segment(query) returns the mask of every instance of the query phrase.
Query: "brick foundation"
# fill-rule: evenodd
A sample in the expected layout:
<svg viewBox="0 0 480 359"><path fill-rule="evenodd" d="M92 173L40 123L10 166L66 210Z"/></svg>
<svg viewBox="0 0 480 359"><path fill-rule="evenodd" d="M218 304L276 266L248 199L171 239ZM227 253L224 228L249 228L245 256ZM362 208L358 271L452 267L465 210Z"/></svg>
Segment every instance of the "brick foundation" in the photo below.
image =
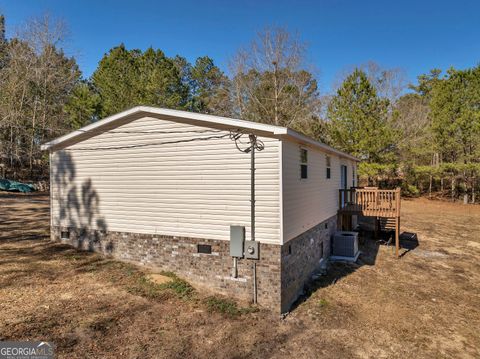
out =
<svg viewBox="0 0 480 359"><path fill-rule="evenodd" d="M322 263L326 263L331 252L331 238L336 229L336 216L334 216L285 243L282 247L281 272L281 289L282 295L281 308L282 312L288 311L291 306L295 301L303 292L304 284L310 280L313 273L319 269Z"/></svg>
<svg viewBox="0 0 480 359"><path fill-rule="evenodd" d="M252 260L238 259L238 278L231 277L233 260L229 253L229 241L212 240L131 233L91 231L81 230L75 228L53 227L51 237L59 242L62 231L70 230L69 240L60 240L81 249L99 252L119 259L138 263L157 268L161 270L172 271L190 281L194 284L207 287L216 292L228 295L243 300L251 301L253 296L252 271ZM257 262L257 300L259 304L272 310L279 311L281 303L280 292L280 256L281 246L261 243L260 258ZM197 253L197 244L211 245L212 253L208 254Z"/></svg>
<svg viewBox="0 0 480 359"><path fill-rule="evenodd" d="M80 249L94 251L123 260L134 262L173 272L197 285L208 287L214 291L243 300L251 301L253 293L252 272L252 260L238 259L238 278L232 278L232 259L229 253L229 242L225 241L120 232L88 230L60 227L52 227L51 239L70 244ZM259 304L278 312L286 312L302 292L304 284L309 280L312 273L319 268L320 260L330 256L330 238L336 227L336 217L333 217L282 245L284 246L260 243L260 258L257 262L257 299ZM211 245L212 254L198 253L197 244ZM61 239L61 231L69 231L69 239Z"/></svg>

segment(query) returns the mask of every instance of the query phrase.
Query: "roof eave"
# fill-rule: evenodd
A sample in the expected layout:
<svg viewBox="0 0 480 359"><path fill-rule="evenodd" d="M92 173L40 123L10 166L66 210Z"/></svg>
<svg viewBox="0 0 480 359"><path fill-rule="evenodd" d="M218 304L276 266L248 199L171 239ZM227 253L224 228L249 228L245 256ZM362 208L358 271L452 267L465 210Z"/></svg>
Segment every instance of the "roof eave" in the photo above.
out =
<svg viewBox="0 0 480 359"><path fill-rule="evenodd" d="M206 126L211 123L228 128L249 129L265 134L280 138L288 138L315 146L329 153L335 154L344 158L359 162L358 158L333 148L329 146L288 128L248 121L217 116L196 113L176 110L165 109L147 106L137 106L127 110L113 115L86 126L80 129L41 145L41 151L50 150L54 147L59 146L79 136L86 136L90 131L104 127L108 129L114 122L119 121L123 119L128 120L129 117L136 117L157 115L180 119L193 120L202 123Z"/></svg>
<svg viewBox="0 0 480 359"><path fill-rule="evenodd" d="M60 145L79 136L84 134L89 131L107 126L112 123L126 117L137 115L144 113L146 116L151 115L157 115L181 118L188 120L194 120L204 124L213 123L217 125L226 126L233 128L243 128L258 131L275 135L281 135L286 133L287 129L282 127L242 120L190 112L158 108L146 106L138 106L133 108L108 117L86 126L76 131L60 137L41 145L41 150L48 150L55 146Z"/></svg>
<svg viewBox="0 0 480 359"><path fill-rule="evenodd" d="M142 112L142 106L138 106L128 110L118 113L83 127L80 129L72 132L41 145L41 150L48 150L53 147L61 144L65 142L83 134L91 130L110 124L110 123L125 117L138 113Z"/></svg>
<svg viewBox="0 0 480 359"><path fill-rule="evenodd" d="M336 149L321 142L315 140L309 137L291 129L286 128L287 136L298 141L306 143L312 145L321 149L328 153L337 155L344 158L349 159L356 162L360 162L360 159L354 156L344 152Z"/></svg>

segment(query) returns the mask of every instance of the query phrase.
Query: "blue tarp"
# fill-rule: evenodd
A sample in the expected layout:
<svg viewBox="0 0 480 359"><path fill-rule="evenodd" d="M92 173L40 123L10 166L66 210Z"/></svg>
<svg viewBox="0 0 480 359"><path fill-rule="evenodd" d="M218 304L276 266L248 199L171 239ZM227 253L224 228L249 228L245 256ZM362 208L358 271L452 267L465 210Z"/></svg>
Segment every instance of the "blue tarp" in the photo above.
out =
<svg viewBox="0 0 480 359"><path fill-rule="evenodd" d="M0 179L0 190L6 191L21 192L26 193L35 191L35 189L32 185L10 180L4 179Z"/></svg>

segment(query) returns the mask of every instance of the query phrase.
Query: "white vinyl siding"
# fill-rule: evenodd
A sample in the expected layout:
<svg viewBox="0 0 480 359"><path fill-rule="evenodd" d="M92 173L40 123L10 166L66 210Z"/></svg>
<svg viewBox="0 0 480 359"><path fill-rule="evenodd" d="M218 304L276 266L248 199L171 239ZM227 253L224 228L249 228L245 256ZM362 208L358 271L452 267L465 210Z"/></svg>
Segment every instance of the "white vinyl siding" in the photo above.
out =
<svg viewBox="0 0 480 359"><path fill-rule="evenodd" d="M282 141L282 170L283 176L282 180L283 190L283 242L292 239L325 220L335 215L338 208L338 191L340 187L340 165L347 165L347 187L352 186L352 166L356 166L356 162L339 157L334 154L329 154L331 161L331 179L326 179L326 157L327 153L313 147L308 147L308 179L300 179L299 172L300 159L299 152L303 146L291 141Z"/></svg>
<svg viewBox="0 0 480 359"><path fill-rule="evenodd" d="M247 240L250 234L250 155L238 151L230 137L179 143L159 143L222 135L228 132L155 118L144 117L114 129L106 133L102 133L59 151L53 152L51 156L52 164L52 225L71 226L121 232L130 232L210 239L229 240L230 224L246 226ZM280 243L280 171L279 140L262 137L266 149L256 154L256 240L267 243ZM131 133L141 131L212 131L203 133ZM136 146L148 143L157 143L157 145L110 150L97 149L103 147ZM92 151L80 150L88 148L98 148Z"/></svg>

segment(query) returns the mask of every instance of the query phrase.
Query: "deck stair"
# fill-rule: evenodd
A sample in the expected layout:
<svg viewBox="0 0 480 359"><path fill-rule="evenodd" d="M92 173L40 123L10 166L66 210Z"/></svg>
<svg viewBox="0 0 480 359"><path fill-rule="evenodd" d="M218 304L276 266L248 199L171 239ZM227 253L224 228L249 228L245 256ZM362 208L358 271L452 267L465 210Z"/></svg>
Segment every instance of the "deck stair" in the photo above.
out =
<svg viewBox="0 0 480 359"><path fill-rule="evenodd" d="M380 231L395 231L395 218L381 217L379 217L378 222Z"/></svg>
<svg viewBox="0 0 480 359"><path fill-rule="evenodd" d="M338 227L342 230L352 230L352 215L358 215L375 218L375 228L386 231L395 231L396 256L399 256L400 209L400 205L401 197L399 188L392 190L384 190L373 187L367 187L363 188L339 189Z"/></svg>

